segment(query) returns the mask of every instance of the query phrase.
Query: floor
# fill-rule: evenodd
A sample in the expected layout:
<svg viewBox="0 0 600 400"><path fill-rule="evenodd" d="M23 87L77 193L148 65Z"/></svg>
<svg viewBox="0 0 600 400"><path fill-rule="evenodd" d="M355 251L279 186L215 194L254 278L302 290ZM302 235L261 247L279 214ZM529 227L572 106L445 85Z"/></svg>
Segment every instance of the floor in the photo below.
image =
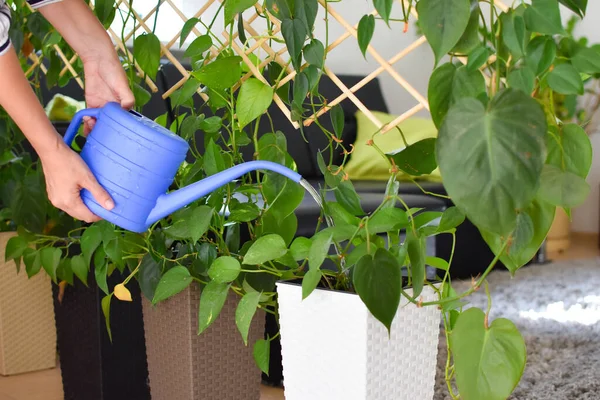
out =
<svg viewBox="0 0 600 400"><path fill-rule="evenodd" d="M58 369L44 371L9 377L4 377L0 376L0 400L63 400L60 373ZM549 254L549 259L554 260L579 259L600 256L600 250L598 244L598 236L586 234L574 234L570 248L563 253ZM262 394L261 400L284 400L283 391L280 389L264 386L260 389Z"/></svg>

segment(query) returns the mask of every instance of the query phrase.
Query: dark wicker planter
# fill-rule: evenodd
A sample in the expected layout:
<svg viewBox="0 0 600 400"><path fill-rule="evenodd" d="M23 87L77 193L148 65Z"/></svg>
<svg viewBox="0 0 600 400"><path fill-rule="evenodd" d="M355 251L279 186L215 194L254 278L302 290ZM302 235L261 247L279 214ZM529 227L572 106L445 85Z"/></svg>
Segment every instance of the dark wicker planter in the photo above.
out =
<svg viewBox="0 0 600 400"><path fill-rule="evenodd" d="M193 286L154 307L144 298L143 302L144 320L151 392L153 400L260 400L261 373L253 359L253 343L264 336L265 314L259 311L255 316L250 329L248 348L245 346L235 324L235 311L239 297L230 296L226 302L218 319L202 335L197 335L198 307L200 291L197 285Z"/></svg>
<svg viewBox="0 0 600 400"><path fill-rule="evenodd" d="M65 400L150 400L141 300L139 287L134 284L128 286L132 294L133 302L121 302L113 298L111 305L111 322L113 342L109 340L101 307L101 301L104 294L96 285L92 271L88 279L89 288L77 280L74 286L67 288L62 303L58 302L58 287L53 285L58 347ZM109 279L110 288L124 279L116 270Z"/></svg>

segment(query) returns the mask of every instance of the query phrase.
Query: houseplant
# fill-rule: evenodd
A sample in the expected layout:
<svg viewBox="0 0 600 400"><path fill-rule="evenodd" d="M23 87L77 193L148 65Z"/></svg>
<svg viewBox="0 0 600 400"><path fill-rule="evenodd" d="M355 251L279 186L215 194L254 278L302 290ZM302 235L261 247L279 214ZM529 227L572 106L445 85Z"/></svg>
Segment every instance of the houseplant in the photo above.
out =
<svg viewBox="0 0 600 400"><path fill-rule="evenodd" d="M322 192L334 192L336 201L326 201L324 215L334 222L310 238L295 238L295 209L304 197L303 189L271 174L251 174L157 223L144 235L136 235L97 223L68 239L83 246L83 257L69 263L86 272L92 257L129 272L129 277L108 294L103 303L108 318L111 298L130 299L128 288L137 281L147 299L158 305L194 285L200 285L199 334L211 326L230 293L239 296L234 319L245 343L256 311L277 312L275 281L301 281L302 298L325 289L357 295L370 313L389 332L401 301L412 303L415 309L439 309L449 350L446 377L452 397L506 399L520 380L526 361L524 341L510 320L488 321L489 310L463 309L462 300L481 287L499 259L513 274L533 256L548 233L557 206L568 209L582 203L590 189L585 182L590 166L589 140L580 126L558 120L553 104L553 95L581 93L584 75L599 72L595 49L577 45L571 57L557 57L554 37L564 35L558 3L581 16L585 15L586 0L539 0L509 8L500 3L463 0L405 1L395 8L392 1L374 1L374 6L383 21L409 23L411 13L419 15L419 24L435 55L435 67L430 80L428 97L432 118L439 130L438 138L409 143L398 133L399 153L380 155L390 163L390 182L380 207L367 216L350 181L345 179L343 166L319 157L326 184ZM183 24L184 39L197 26L205 29L185 51L192 64L192 77L170 95L177 119L172 124L159 120L190 142L193 159L181 166L173 187L182 186L242 161L242 150L248 146L255 157L294 167L284 136L274 131L258 137L258 122L274 99L286 105L294 122L309 123L306 113L328 106L315 89L326 60L328 40L312 35L320 3L327 13L330 5L316 1L290 2L273 0L260 5L238 1L226 2L217 15L224 19L229 32L224 41L212 29L212 23L194 17ZM467 216L480 230L497 257L466 293L454 293L446 272L438 281L424 281L425 263L447 271L453 261L426 257L423 241L427 236L452 233ZM446 189L455 206L439 214L404 208L394 177L399 170L416 177L432 172L439 165ZM147 32L134 40L134 56L144 73L155 78L161 46L157 36ZM261 62L260 55L249 56L243 49L251 49L249 38L286 44L290 62ZM323 129L331 148L348 155L352 150L340 140L343 123L338 106L328 110L334 129ZM367 15L358 22L357 48L366 53L376 25L376 17ZM267 24L267 35L255 35L237 16L252 6ZM264 370L268 362L268 337L251 343L257 364ZM192 103L197 94L203 96L207 110L201 113ZM434 300L420 299L428 291L434 294ZM291 86L286 67L295 71ZM199 143L195 132L202 131L204 143ZM493 376L496 383L491 388L485 379ZM334 269L320 268L327 259ZM408 274L404 283L401 278L403 265ZM400 241L400 231L406 231L406 241ZM226 206L230 214L219 213Z"/></svg>

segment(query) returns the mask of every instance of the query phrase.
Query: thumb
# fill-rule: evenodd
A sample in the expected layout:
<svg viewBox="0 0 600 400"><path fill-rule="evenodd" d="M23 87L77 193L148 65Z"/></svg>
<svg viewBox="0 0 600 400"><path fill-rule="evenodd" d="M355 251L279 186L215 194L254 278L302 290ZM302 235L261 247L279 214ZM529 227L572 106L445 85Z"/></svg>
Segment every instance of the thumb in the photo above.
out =
<svg viewBox="0 0 600 400"><path fill-rule="evenodd" d="M89 191L92 195L98 204L99 204L108 210L112 210L115 205L113 200L106 190L99 184L93 175L91 173L83 187Z"/></svg>
<svg viewBox="0 0 600 400"><path fill-rule="evenodd" d="M121 107L127 110L132 109L135 103L135 98L133 93L130 88L126 79L120 79L115 82L115 86L114 88L117 93L117 96L120 100Z"/></svg>

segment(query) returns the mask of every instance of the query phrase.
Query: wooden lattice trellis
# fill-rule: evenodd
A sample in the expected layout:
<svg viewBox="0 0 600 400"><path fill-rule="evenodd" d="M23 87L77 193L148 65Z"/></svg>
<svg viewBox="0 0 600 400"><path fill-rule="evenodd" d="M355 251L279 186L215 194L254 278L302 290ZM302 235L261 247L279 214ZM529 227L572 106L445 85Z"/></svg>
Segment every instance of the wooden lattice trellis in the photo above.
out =
<svg viewBox="0 0 600 400"><path fill-rule="evenodd" d="M426 96L422 94L404 77L393 66L421 46L427 43L425 36L421 36L386 61L376 49L376 44L369 45L367 51L378 64L375 69L352 87L347 87L326 64L323 71L340 90L341 94L336 99L329 99L325 105L303 121L304 125L308 126L334 106L347 99L351 101L384 133L392 129L407 119L423 110L430 110ZM277 86L282 86L295 78L296 72L284 58L287 53L286 47L276 50L270 46L266 35L262 35L253 24L258 19L258 13L247 13L242 25L249 34L247 43L243 44L239 41L237 33L232 36L232 48L247 66L249 71L242 78L240 83L251 77L255 77L264 83L269 84L259 70L274 61L281 65L286 73ZM398 85L409 93L416 103L391 122L385 125L362 103L355 93L384 72L388 73ZM181 19L181 26L190 18L201 18L206 15L211 6L226 0L208 0L192 15L186 16L172 0L162 0L142 17L135 9L135 1L131 3L133 7L134 27L122 38L111 28L107 29L115 45L115 50L130 62L142 77L144 73L125 44L135 35L153 32L147 22L166 7L170 7ZM320 7L326 8L329 19L333 19L344 28L344 33L327 45L326 51L330 52L351 37L356 41L358 21L353 25L339 14L333 5L325 0L318 0ZM191 74L173 54L173 50L181 35L180 30L170 41L161 43L161 56L166 57L181 74L181 78L163 93L163 98L169 97L189 79ZM55 49L64 64L60 77L69 72L83 88L83 83L72 65L78 60L76 55L69 60L56 44ZM283 100L275 93L274 101L295 128L300 126L292 120L290 110ZM248 56L258 49L265 52L267 56L257 67ZM273 27L271 34L276 35L281 33L280 21L267 13ZM31 69L40 66L42 73L46 71L41 59L32 53L30 57L33 63ZM216 44L210 50L209 60L216 57L224 48ZM157 92L158 88L150 78L146 76L145 81L151 91ZM117 0L116 5L128 9L130 2L125 0ZM493 3L502 11L506 11L508 7L498 0ZM190 33L197 36L205 34L195 26ZM223 30L222 35L226 44L230 40L228 31ZM418 19L418 12L412 6L411 11L413 19ZM207 96L200 87L197 92L204 100ZM263 13L262 6L258 3L254 6L258 12ZM370 14L377 16L377 11L373 10ZM308 67L304 64L301 69ZM467 60L458 58L463 62ZM489 80L489 76L484 77Z"/></svg>

